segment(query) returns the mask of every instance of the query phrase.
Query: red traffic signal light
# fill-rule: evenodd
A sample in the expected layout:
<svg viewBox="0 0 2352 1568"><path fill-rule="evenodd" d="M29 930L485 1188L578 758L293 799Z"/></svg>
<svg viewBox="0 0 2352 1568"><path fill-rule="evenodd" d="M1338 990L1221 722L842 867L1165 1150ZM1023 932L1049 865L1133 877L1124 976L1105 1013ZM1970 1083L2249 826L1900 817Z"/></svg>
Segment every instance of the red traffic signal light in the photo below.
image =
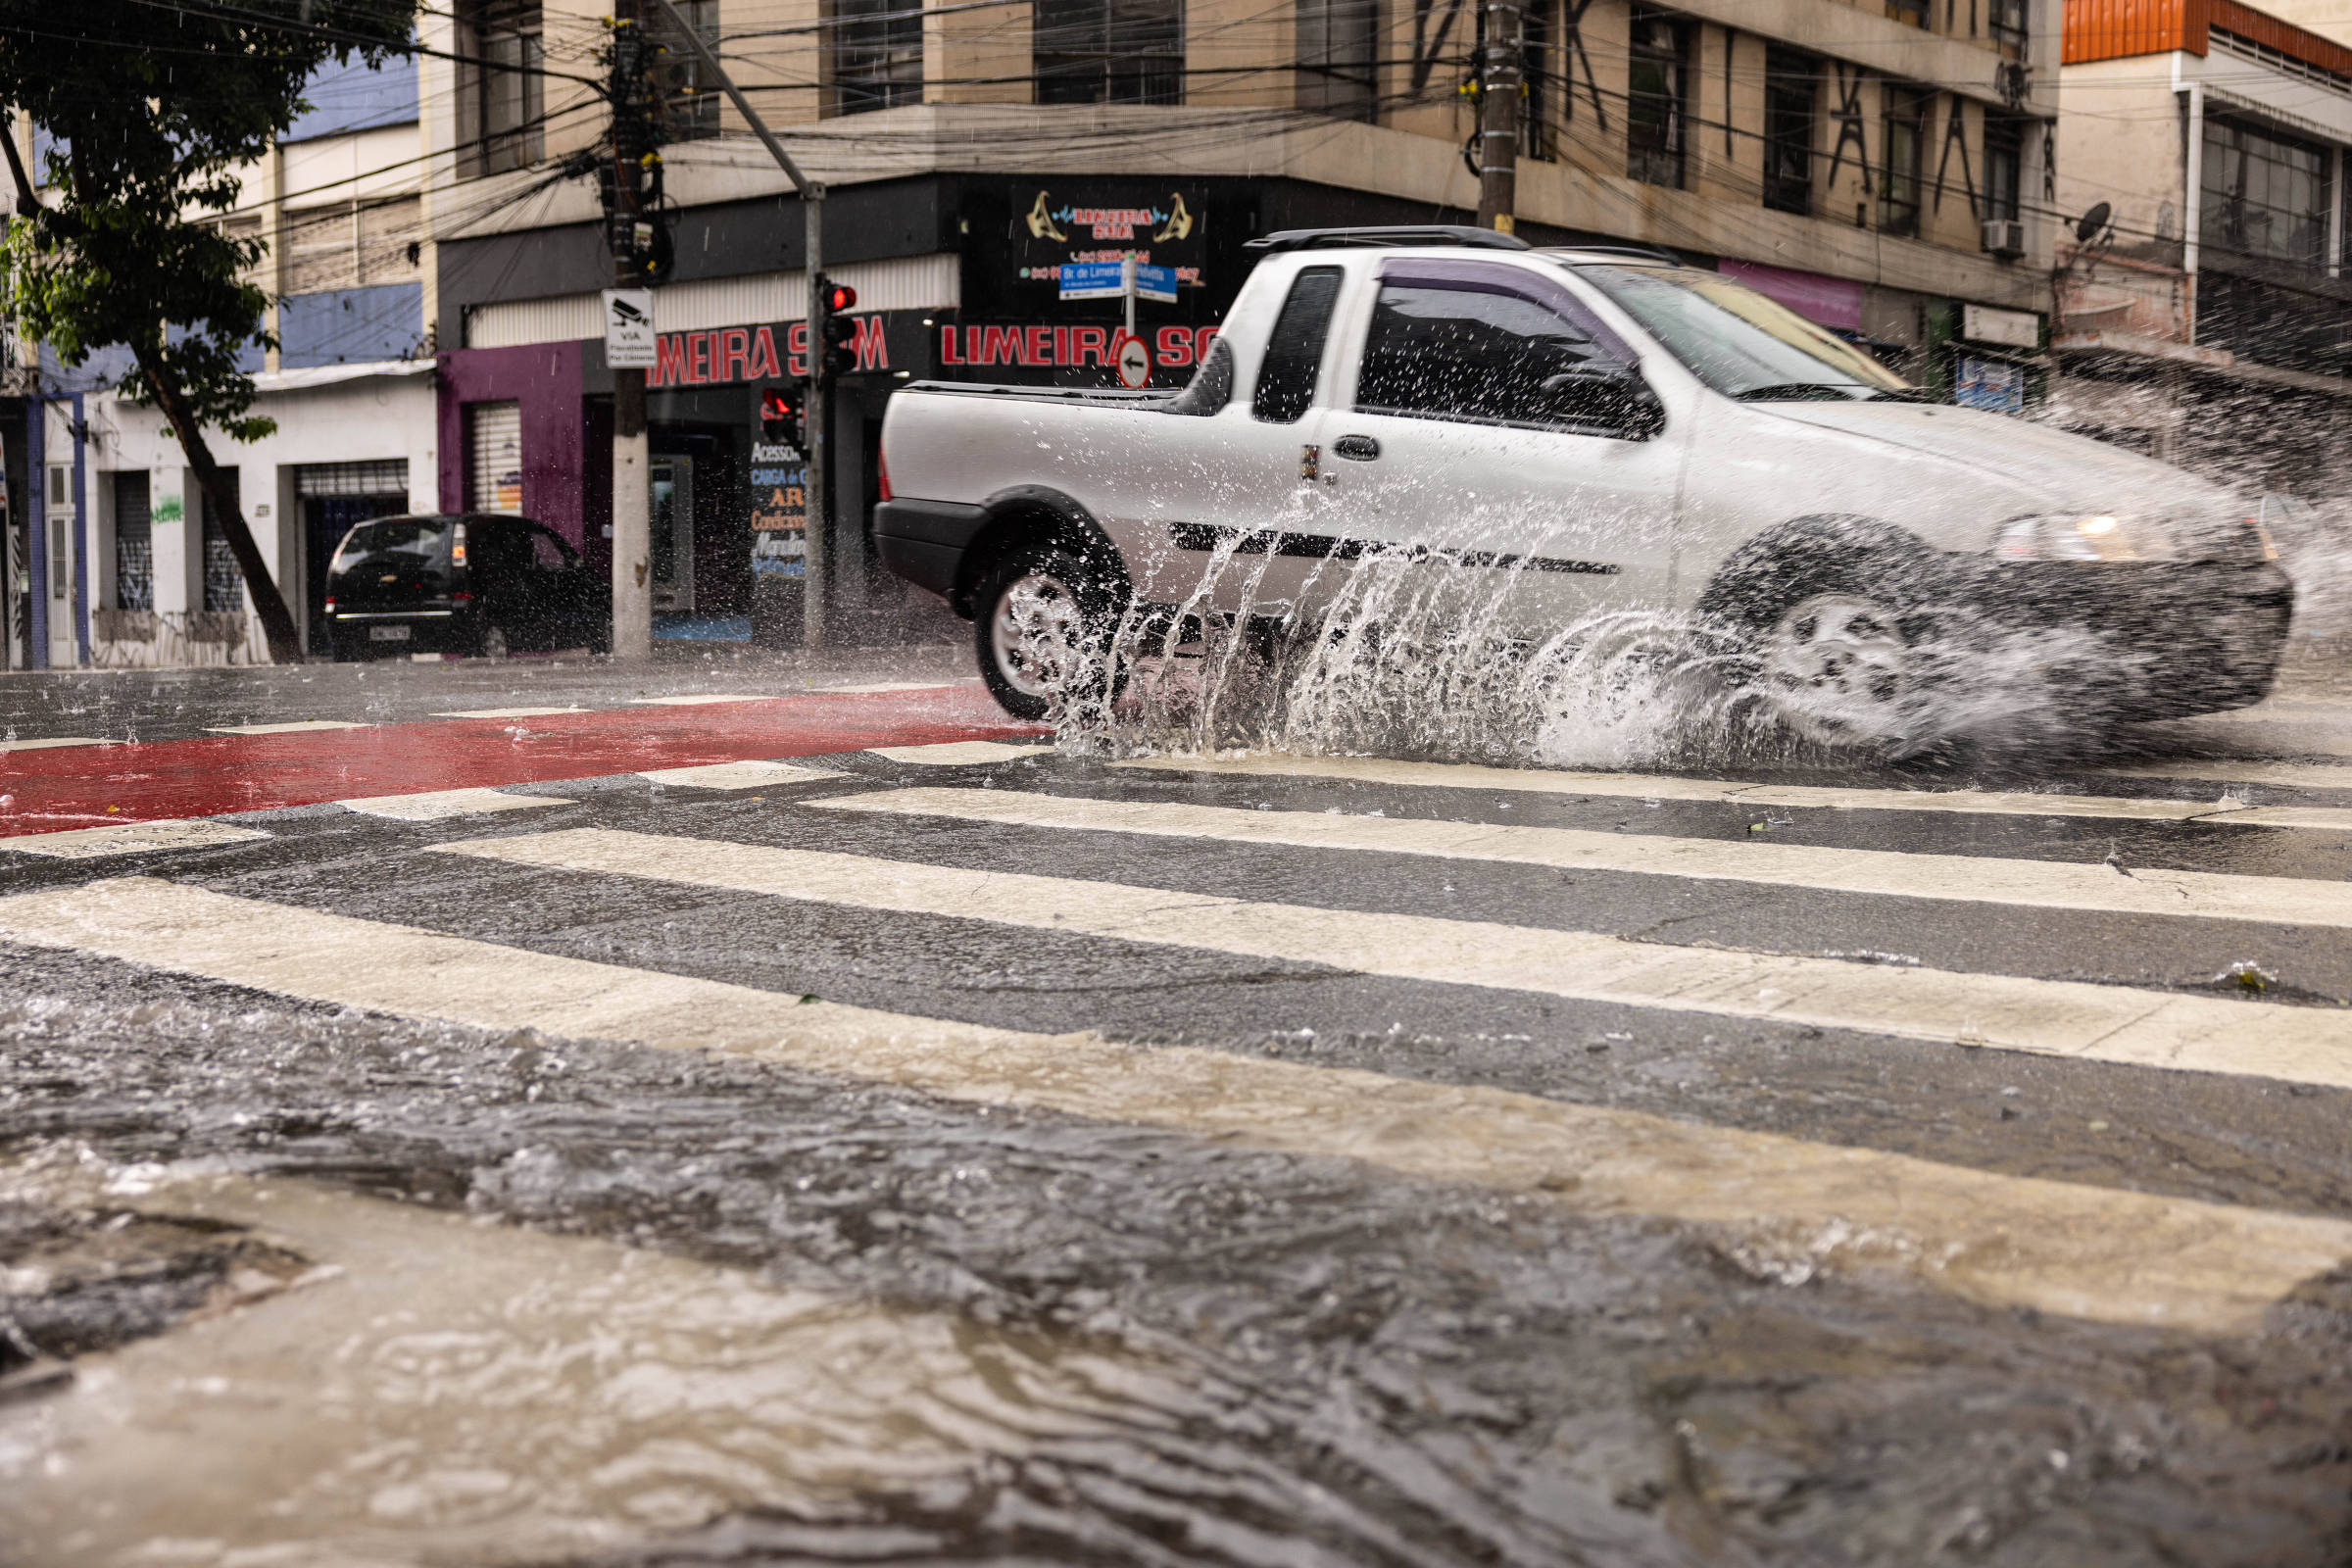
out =
<svg viewBox="0 0 2352 1568"><path fill-rule="evenodd" d="M827 281L823 288L824 308L828 314L844 313L855 308L858 297L855 289L847 285Z"/></svg>
<svg viewBox="0 0 2352 1568"><path fill-rule="evenodd" d="M761 390L759 416L763 438L770 443L803 446L804 405L796 387L770 384Z"/></svg>

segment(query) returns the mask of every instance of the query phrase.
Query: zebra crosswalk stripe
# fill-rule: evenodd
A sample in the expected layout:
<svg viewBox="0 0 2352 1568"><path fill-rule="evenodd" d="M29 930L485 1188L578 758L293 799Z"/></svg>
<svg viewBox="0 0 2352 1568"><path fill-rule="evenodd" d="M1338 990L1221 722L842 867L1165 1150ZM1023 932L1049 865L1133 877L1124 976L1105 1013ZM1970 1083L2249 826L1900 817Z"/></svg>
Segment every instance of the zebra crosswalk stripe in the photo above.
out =
<svg viewBox="0 0 2352 1568"><path fill-rule="evenodd" d="M746 987L538 953L139 877L0 899L0 937L321 1002L468 1025L726 1053L980 1103L1016 1106L1235 1141L1287 1154L1353 1159L1408 1175L1535 1195L1583 1213L1644 1214L1719 1228L1838 1271L1906 1275L1986 1305L2032 1307L2100 1321L2219 1332L2250 1332L2287 1293L2352 1259L2352 1224L2337 1220L2021 1177L1473 1086L1434 1084L1358 1070L1254 1059L1198 1048L1123 1046L1093 1035L1046 1036L790 999Z"/></svg>
<svg viewBox="0 0 2352 1568"><path fill-rule="evenodd" d="M805 804L827 809L943 817L1006 825L1198 839L1234 844L1353 851L1758 884L1905 898L2329 927L2352 927L2352 883L2008 858L1730 841L1431 819L1265 810L1058 796L1011 790L924 787L828 798Z"/></svg>
<svg viewBox="0 0 2352 1568"><path fill-rule="evenodd" d="M1423 788L1460 788L1551 795L1735 803L1754 807L2195 822L2352 831L2352 808L2265 808L2230 799L2201 802L2018 792L1946 791L1805 786L1677 776L1506 768L1473 764L1283 754L1252 754L1240 757L1162 757L1111 762L1115 768L1246 777L1307 778Z"/></svg>
<svg viewBox="0 0 2352 1568"><path fill-rule="evenodd" d="M1860 1031L2141 1065L2352 1087L2352 1013L2090 984L1654 944L1597 934L1392 913L1254 902L1120 884L955 867L713 840L584 828L439 845L436 850L505 862L710 887L827 904L957 918L1303 962L1384 977L1543 993L1564 998Z"/></svg>

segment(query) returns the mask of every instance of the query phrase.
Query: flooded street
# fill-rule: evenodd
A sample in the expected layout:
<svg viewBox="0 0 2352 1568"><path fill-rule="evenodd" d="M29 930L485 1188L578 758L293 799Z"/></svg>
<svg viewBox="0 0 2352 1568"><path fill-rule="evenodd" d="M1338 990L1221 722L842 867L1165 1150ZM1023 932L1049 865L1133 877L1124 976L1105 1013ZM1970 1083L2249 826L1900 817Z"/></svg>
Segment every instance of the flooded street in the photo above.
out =
<svg viewBox="0 0 2352 1568"><path fill-rule="evenodd" d="M0 1518L14 1560L48 1564L1390 1563L2328 1563L2352 1546L2352 703L2316 667L2258 710L2132 730L2078 754L1910 764L1583 772L1301 753L1100 756L994 717L945 653L855 667L676 667L628 683L595 667L383 666L15 682L2 817ZM178 748L279 747L222 781L272 803L123 823L185 788Z"/></svg>

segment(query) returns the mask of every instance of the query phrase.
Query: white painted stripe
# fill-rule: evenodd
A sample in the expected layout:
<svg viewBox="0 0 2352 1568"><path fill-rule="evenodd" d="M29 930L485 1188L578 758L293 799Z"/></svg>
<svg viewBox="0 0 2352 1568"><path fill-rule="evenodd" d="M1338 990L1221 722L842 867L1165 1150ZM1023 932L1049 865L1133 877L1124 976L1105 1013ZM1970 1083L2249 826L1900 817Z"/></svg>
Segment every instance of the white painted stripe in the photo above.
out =
<svg viewBox="0 0 2352 1568"><path fill-rule="evenodd" d="M664 706L685 707L767 701L774 700L771 694L706 694L702 695L679 695L640 698L628 706Z"/></svg>
<svg viewBox="0 0 2352 1568"><path fill-rule="evenodd" d="M1893 897L2336 927L2352 926L2352 883L2153 869L2125 871L2099 864L1903 853L1422 819L1241 809L1145 802L1102 801L1004 790L920 788L837 797L806 803L822 808L943 816L1011 825L1344 850L1808 888Z"/></svg>
<svg viewBox="0 0 2352 1568"><path fill-rule="evenodd" d="M270 834L207 818L157 820L0 838L0 850L60 859L88 859L129 854L207 847L267 839Z"/></svg>
<svg viewBox="0 0 2352 1568"><path fill-rule="evenodd" d="M743 844L585 828L436 846L445 853L862 907L952 917L1327 965L1336 969L1424 981L1544 993L1579 1000L1813 1025L2140 1065L2352 1087L2352 1012L2118 987L1644 943L1596 934L1369 911L1262 903L1118 884L958 868Z"/></svg>
<svg viewBox="0 0 2352 1568"><path fill-rule="evenodd" d="M981 764L1053 755L1053 747L1046 745L1013 744L986 741L966 741L897 747L871 748L868 753L897 762L926 765L960 765Z"/></svg>
<svg viewBox="0 0 2352 1568"><path fill-rule="evenodd" d="M2291 821L2264 815L2233 800L2193 802L2015 792L1940 791L1801 786L1658 775L1536 770L1351 757L1321 757L1261 753L1236 757L1165 757L1111 762L1118 768L1253 777L1309 778L1410 787L1450 787L1549 795L1721 802L1759 807L2217 822L2352 830L2352 808L2303 808Z"/></svg>
<svg viewBox="0 0 2352 1568"><path fill-rule="evenodd" d="M749 760L641 771L640 776L662 785L731 791L845 777L838 771L768 760Z"/></svg>
<svg viewBox="0 0 2352 1568"><path fill-rule="evenodd" d="M1090 1035L1042 1036L787 998L735 985L540 954L408 928L236 898L151 878L124 878L0 900L0 936L321 1002L479 1026L727 1053L962 1100L1154 1127L1299 1155L1355 1159L1419 1177L1537 1194L1584 1213L1647 1213L1717 1227L1776 1249L1799 1233L1808 1263L1915 1276L1978 1302L2212 1332L2252 1332L2281 1296L2352 1258L2352 1223L1999 1174L1862 1149L1828 1146L1501 1091L1243 1057L1199 1048L1123 1046Z"/></svg>
<svg viewBox="0 0 2352 1568"><path fill-rule="evenodd" d="M308 719L302 721L226 726L212 726L207 729L211 733L248 735L262 735L332 730L344 730L374 726L368 722Z"/></svg>
<svg viewBox="0 0 2352 1568"><path fill-rule="evenodd" d="M2352 764L2274 761L2258 760L2214 759L2185 762L2111 767L2100 770L2110 776L2140 778L2187 779L2219 782L2262 784L2300 788L2352 790Z"/></svg>
<svg viewBox="0 0 2352 1568"><path fill-rule="evenodd" d="M357 813L405 821L431 821L474 814L545 808L569 803L556 799L514 795L487 788L464 788L452 790L367 798L346 799L337 803Z"/></svg>
<svg viewBox="0 0 2352 1568"><path fill-rule="evenodd" d="M440 711L433 716L471 718L517 718L570 714L589 710L579 707L516 707L507 708Z"/></svg>
<svg viewBox="0 0 2352 1568"><path fill-rule="evenodd" d="M953 691L957 683L942 681L903 681L818 687L809 688L808 695L880 694L920 691Z"/></svg>
<svg viewBox="0 0 2352 1568"><path fill-rule="evenodd" d="M73 747L110 745L114 742L93 738L65 737L23 740L0 740L0 753L10 753Z"/></svg>

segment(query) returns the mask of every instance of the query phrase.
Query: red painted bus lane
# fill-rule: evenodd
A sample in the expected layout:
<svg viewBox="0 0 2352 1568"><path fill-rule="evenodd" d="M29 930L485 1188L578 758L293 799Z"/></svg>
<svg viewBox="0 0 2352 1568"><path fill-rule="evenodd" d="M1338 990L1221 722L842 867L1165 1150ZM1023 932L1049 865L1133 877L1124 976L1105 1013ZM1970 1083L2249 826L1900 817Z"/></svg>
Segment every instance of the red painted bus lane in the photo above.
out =
<svg viewBox="0 0 2352 1568"><path fill-rule="evenodd" d="M209 737L0 754L0 838L117 822L203 816L319 804L342 799L605 776L652 769L960 740L1015 738L1039 731L1009 718L980 691L961 685L895 693L812 694L689 707L640 707L520 719L470 719L388 724L320 732Z"/></svg>

